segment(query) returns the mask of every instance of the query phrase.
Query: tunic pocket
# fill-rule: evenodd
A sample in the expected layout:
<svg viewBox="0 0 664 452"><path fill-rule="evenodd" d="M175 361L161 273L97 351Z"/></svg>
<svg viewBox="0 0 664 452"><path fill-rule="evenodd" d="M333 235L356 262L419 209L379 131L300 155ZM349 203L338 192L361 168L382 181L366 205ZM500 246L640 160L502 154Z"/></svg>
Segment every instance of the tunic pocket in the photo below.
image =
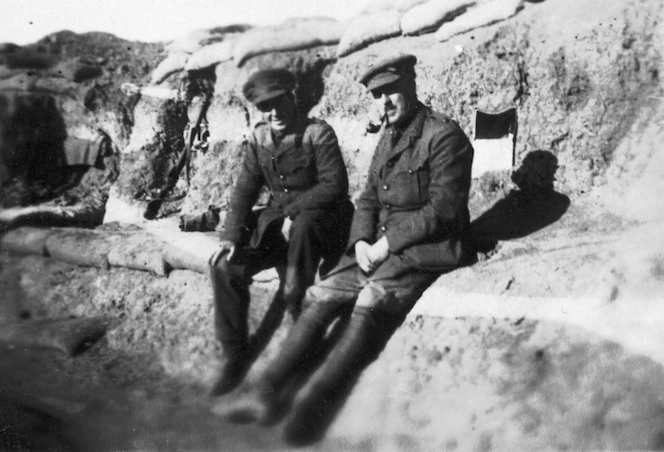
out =
<svg viewBox="0 0 664 452"><path fill-rule="evenodd" d="M281 158L277 165L277 170L281 183L286 186L292 188L308 188L316 183L316 170L313 156L308 154L299 154L297 155L289 155Z"/></svg>

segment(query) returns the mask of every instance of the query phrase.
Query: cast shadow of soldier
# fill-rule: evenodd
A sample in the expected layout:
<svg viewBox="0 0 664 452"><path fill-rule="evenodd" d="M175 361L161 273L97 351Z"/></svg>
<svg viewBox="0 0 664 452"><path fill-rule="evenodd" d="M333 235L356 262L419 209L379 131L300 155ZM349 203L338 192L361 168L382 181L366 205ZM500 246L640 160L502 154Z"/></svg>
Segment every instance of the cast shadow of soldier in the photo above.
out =
<svg viewBox="0 0 664 452"><path fill-rule="evenodd" d="M512 179L519 189L514 190L474 221L471 226L478 252L487 252L494 248L499 240L507 240L522 237L535 232L559 220L568 208L570 201L568 197L555 191L553 187L557 165L557 159L550 151L536 150L526 156L521 167L512 173ZM361 374L370 364L376 360L392 336L405 320L405 316L391 320L380 328L383 332L380 336L370 338L366 348L366 353L355 362L351 377L341 381L318 404L316 414L304 425L298 425L298 430L286 430L285 435L287 441L294 445L306 445L321 440L352 392ZM271 424L279 422L286 414L297 392L308 378L325 359L328 354L338 341L347 325L352 311L352 306L339 307L338 317L318 344L311 344L309 354L304 365L299 368L296 375L284 390L283 405L280 412L271 420ZM267 317L275 314L268 312Z"/></svg>
<svg viewBox="0 0 664 452"><path fill-rule="evenodd" d="M512 191L471 223L471 227L476 251L486 253L494 249L499 241L525 237L554 223L563 216L570 204L570 199L565 195L555 191L553 185L558 164L557 158L549 151L543 150L536 150L527 154L519 168L513 172L511 178L518 188Z"/></svg>

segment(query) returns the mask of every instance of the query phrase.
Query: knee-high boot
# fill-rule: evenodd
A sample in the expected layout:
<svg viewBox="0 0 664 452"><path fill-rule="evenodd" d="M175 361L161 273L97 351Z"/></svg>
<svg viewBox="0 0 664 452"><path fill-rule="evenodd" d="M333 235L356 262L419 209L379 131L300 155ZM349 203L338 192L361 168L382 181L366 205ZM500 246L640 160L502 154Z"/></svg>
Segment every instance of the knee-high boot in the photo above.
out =
<svg viewBox="0 0 664 452"><path fill-rule="evenodd" d="M340 339L323 364L312 376L295 400L293 412L285 428L284 434L287 441L293 444L306 444L319 440L339 408L341 403L354 383L358 375L377 357L400 322L395 317L374 311L369 308L357 307L352 314L350 321Z"/></svg>
<svg viewBox="0 0 664 452"><path fill-rule="evenodd" d="M247 324L249 301L250 297L247 280L243 276L244 267L230 265L224 258L219 267L211 266L210 272L215 310L215 324L217 338L221 343L225 358L218 380L212 390L211 395L220 395L230 392L241 383L249 368L248 323Z"/></svg>
<svg viewBox="0 0 664 452"><path fill-rule="evenodd" d="M344 305L332 302L318 302L310 305L302 314L296 322L281 346L279 354L271 361L261 379L261 389L265 392L276 392L282 389L304 361L317 352L317 348L331 323L340 313L343 309Z"/></svg>
<svg viewBox="0 0 664 452"><path fill-rule="evenodd" d="M344 304L329 302L319 302L311 305L305 310L292 328L281 347L279 353L268 365L258 382L256 391L238 402L228 410L227 417L231 422L242 423L258 422L265 425L277 422L285 412L292 398L291 383L299 373L300 368L312 355L316 354L329 325L343 310Z"/></svg>

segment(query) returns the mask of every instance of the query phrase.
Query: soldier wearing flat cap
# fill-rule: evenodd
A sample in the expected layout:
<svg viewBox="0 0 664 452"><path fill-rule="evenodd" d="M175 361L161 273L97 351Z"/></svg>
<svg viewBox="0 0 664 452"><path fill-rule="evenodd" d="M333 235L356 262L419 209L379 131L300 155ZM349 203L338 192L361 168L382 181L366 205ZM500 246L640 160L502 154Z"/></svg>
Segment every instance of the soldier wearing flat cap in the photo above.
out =
<svg viewBox="0 0 664 452"><path fill-rule="evenodd" d="M239 402L231 412L231 419L241 414L244 420L270 421L278 417L280 409L294 399L292 412L286 427L286 436L293 441L305 441L316 437L325 408L363 368L378 356L388 340L425 289L442 273L471 262L474 255L469 242L469 220L468 201L473 150L469 140L456 122L444 115L433 111L417 100L414 68L416 56L402 55L375 64L360 78L382 111L386 126L373 156L365 189L359 197L344 258L328 277L309 288L305 296L305 309L283 344L280 352L261 376L258 391ZM296 371L320 341L328 327L340 314L351 310L350 318L338 341L320 366L296 395L288 389Z"/></svg>
<svg viewBox="0 0 664 452"><path fill-rule="evenodd" d="M248 336L248 309L250 301L249 286L255 273L275 266L281 280L274 302L288 307L295 318L306 290L314 281L322 258L329 269L342 253L347 239L353 207L349 200L347 173L333 128L323 121L306 117L297 112L294 92L296 80L292 73L284 69L256 71L243 86L243 94L261 113L263 120L256 125L246 145L243 163L232 194L220 245L209 261L215 309L215 323L217 338L221 342L226 360L213 394L218 395L228 392L241 382L249 367L252 353ZM264 186L269 189L270 197L267 208L253 209Z"/></svg>

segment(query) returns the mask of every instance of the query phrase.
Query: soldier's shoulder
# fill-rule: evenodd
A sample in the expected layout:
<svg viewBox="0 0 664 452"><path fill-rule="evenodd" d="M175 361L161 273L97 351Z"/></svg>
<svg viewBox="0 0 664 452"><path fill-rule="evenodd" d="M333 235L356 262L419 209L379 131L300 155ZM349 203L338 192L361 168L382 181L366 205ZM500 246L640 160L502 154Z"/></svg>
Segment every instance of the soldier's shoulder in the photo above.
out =
<svg viewBox="0 0 664 452"><path fill-rule="evenodd" d="M445 128L459 128L458 123L452 118L449 115L431 110L429 110L429 114L427 117L427 123L434 127Z"/></svg>
<svg viewBox="0 0 664 452"><path fill-rule="evenodd" d="M305 130L305 134L315 140L316 138L324 135L327 136L334 133L333 128L325 121L321 119L313 117L314 118L307 118L307 121Z"/></svg>
<svg viewBox="0 0 664 452"><path fill-rule="evenodd" d="M270 126L264 121L257 121L250 130L250 134L253 136L253 140L258 143L264 142L267 138L267 137L271 132Z"/></svg>
<svg viewBox="0 0 664 452"><path fill-rule="evenodd" d="M325 120L318 118L314 117L310 117L308 118L307 119L307 127L315 131L320 131L326 129L331 129L331 127Z"/></svg>

